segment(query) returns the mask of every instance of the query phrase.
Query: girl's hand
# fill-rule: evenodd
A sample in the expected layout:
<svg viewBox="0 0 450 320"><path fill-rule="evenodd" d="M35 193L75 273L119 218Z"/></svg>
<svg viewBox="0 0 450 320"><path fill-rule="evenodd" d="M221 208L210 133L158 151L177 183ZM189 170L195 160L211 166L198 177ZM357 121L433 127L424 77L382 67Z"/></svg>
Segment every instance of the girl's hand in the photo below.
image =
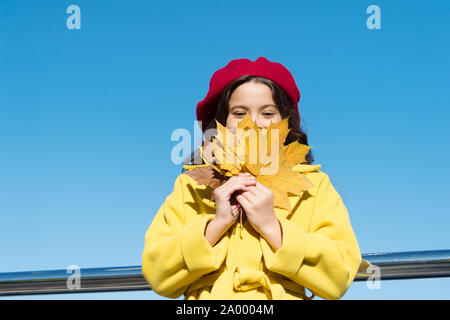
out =
<svg viewBox="0 0 450 320"><path fill-rule="evenodd" d="M273 198L273 193L269 188L258 182L256 182L255 186L249 186L247 191L245 191L236 196L237 201L240 203L244 210L247 218L255 230L263 236L277 236L281 232L279 222L274 211Z"/></svg>
<svg viewBox="0 0 450 320"><path fill-rule="evenodd" d="M237 176L233 176L225 183L219 187L214 190L214 194L216 205L216 215L215 220L219 222L228 228L234 223L239 215L239 204L234 197L233 194L237 194L248 191L250 186L256 186L256 178L252 176L248 173L242 173Z"/></svg>

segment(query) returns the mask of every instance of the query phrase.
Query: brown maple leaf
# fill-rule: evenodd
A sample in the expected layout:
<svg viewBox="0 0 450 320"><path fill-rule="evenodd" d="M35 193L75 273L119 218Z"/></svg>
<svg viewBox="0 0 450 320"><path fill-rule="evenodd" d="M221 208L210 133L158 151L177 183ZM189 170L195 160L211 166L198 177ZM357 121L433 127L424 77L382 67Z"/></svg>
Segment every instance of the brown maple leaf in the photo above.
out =
<svg viewBox="0 0 450 320"><path fill-rule="evenodd" d="M184 173L192 178L199 184L211 187L213 190L225 183L229 178L221 174L211 166L200 166L185 172ZM211 193L211 200L215 201L214 200L214 192Z"/></svg>

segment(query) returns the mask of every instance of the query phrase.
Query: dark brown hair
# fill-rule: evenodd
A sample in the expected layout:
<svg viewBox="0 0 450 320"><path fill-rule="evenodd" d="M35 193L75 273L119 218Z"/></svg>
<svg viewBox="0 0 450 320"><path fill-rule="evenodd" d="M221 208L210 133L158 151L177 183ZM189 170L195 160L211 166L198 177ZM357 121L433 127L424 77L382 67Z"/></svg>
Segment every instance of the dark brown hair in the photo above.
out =
<svg viewBox="0 0 450 320"><path fill-rule="evenodd" d="M267 78L250 75L245 75L230 83L223 89L217 100L217 106L215 109L215 113L210 116L210 121L204 124L205 128L203 131L216 128L216 124L215 119L225 127L229 112L229 100L234 90L239 86L246 82L255 82L265 84L271 89L273 99L280 113L282 119L289 117L288 125L290 129L289 133L284 144L286 145L292 142L297 141L302 144L308 145L308 138L306 133L302 129L297 115L294 108L294 104L287 95L284 90L275 83ZM194 162L195 157L199 156L199 150L195 150L187 160L185 163ZM312 164L314 160L310 149L306 157L304 164Z"/></svg>

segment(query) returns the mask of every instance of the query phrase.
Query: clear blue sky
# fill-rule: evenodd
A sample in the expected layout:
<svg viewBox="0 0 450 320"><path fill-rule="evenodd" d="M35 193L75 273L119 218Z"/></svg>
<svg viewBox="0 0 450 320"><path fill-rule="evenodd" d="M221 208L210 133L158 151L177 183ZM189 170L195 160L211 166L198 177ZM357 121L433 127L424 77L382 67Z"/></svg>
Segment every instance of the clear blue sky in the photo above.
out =
<svg viewBox="0 0 450 320"><path fill-rule="evenodd" d="M133 1L32 1L0 0L0 272L62 269L75 264L82 268L112 266L140 265L145 233L157 210L170 192L182 167L171 162L171 150L178 142L171 142L171 132L180 127L194 133L196 103L206 95L211 74L233 59L265 57L283 64L291 71L301 91L300 112L315 158L343 198L351 216L351 222L363 253L441 249L450 249L449 225L450 135L448 127L450 112L450 2L446 0L420 1ZM344 298L353 299L393 299L450 298L450 279L383 281L381 290L368 290L364 283L354 283ZM150 291L114 293L42 296L37 298L102 299L161 299ZM81 30L68 30L66 8L74 3L81 8ZM368 30L366 8L373 3L381 8L381 30Z"/></svg>

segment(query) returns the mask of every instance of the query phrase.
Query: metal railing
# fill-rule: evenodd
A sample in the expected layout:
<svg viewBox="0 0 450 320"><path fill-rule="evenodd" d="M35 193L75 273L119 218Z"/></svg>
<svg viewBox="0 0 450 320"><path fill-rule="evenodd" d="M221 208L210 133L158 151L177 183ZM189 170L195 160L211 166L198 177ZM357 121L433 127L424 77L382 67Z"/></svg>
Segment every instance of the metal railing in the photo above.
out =
<svg viewBox="0 0 450 320"><path fill-rule="evenodd" d="M85 268L78 270L79 280L78 286L73 280L74 274L67 269L56 270L0 273L0 296L72 293L95 292L147 290L152 290L143 277L141 266L129 266L127 267ZM430 251L422 251L362 254L363 261L354 281L364 281L372 277L379 277L379 280L389 280L412 279L444 277L450 277L450 250L434 250Z"/></svg>

